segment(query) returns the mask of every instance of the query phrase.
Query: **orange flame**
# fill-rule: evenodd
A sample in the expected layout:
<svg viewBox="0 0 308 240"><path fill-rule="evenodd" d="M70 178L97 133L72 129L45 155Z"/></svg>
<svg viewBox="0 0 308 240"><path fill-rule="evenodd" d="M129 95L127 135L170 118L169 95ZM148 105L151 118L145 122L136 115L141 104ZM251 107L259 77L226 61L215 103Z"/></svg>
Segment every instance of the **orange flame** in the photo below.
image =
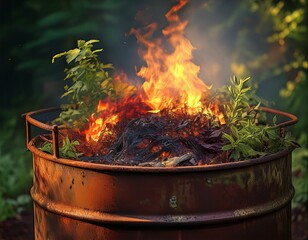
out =
<svg viewBox="0 0 308 240"><path fill-rule="evenodd" d="M97 113L90 116L88 128L83 131L85 135L87 141L101 141L110 140L111 135L115 135L114 130L115 126L120 123L126 123L133 118L137 118L142 116L146 114L150 109L147 105L144 104L138 95L131 96L129 95L119 100L114 100L106 99L103 101L99 101L97 108Z"/></svg>
<svg viewBox="0 0 308 240"><path fill-rule="evenodd" d="M201 112L204 107L201 101L202 96L207 92L209 88L198 76L200 67L192 62L192 50L194 49L191 43L184 35L184 30L188 22L187 21L181 22L177 13L179 10L187 4L188 0L181 0L178 4L173 7L166 15L169 25L162 31L163 35L167 37L172 48L175 49L170 54L164 49L162 39L150 40L158 25L154 23L146 27L147 33L143 35L140 30L132 29L131 31L136 37L138 42L146 48L138 52L145 61L147 66L142 66L137 75L145 79L142 89L145 102L154 110L151 112L158 112L165 108L171 108L175 109L182 108L186 108L188 113L194 113Z"/></svg>
<svg viewBox="0 0 308 240"><path fill-rule="evenodd" d="M119 120L118 115L113 113L115 109L114 109L113 105L108 102L105 102L99 101L97 108L97 112L101 112L102 113L99 118L98 116L96 119L95 114L92 114L89 120L89 128L85 130L84 131L86 138L87 142L88 141L92 140L97 142L100 138L102 134L106 135L107 134L112 134L111 130L109 129L116 125Z"/></svg>
<svg viewBox="0 0 308 240"><path fill-rule="evenodd" d="M216 105L207 108L204 103L204 98L211 87L206 85L198 76L200 67L192 62L192 52L194 48L191 43L184 35L184 31L188 23L187 21L181 21L177 13L181 9L188 3L188 0L179 0L178 4L172 7L170 11L165 15L169 25L161 31L164 36L173 50L169 52L165 50L162 38L152 40L153 33L157 30L157 24L153 23L147 26L145 35L140 29L132 29L131 34L135 35L138 42L143 48L139 49L139 54L145 62L147 66L142 66L137 75L144 79L144 83L139 90L123 81L127 76L120 74L114 78L114 88L118 98L116 102L109 99L103 101L99 101L96 114L92 114L89 120L89 127L84 132L87 141L103 141L105 137L111 136L114 127L120 122L140 116L148 112L157 113L165 109L173 111L182 110L189 114L203 113L208 114L215 115L217 120L223 124L224 122L223 116Z"/></svg>

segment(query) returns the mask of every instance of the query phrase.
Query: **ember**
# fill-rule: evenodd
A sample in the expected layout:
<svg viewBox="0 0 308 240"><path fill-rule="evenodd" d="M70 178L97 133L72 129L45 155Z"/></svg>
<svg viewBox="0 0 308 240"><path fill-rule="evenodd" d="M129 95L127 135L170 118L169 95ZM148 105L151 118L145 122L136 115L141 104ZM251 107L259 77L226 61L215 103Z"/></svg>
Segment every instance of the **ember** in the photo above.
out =
<svg viewBox="0 0 308 240"><path fill-rule="evenodd" d="M151 162L155 161L159 165L163 165L165 161L171 158L188 154L191 156L184 160L191 160L183 165L196 165L197 162L204 164L209 163L214 161L213 156L217 156L221 152L221 148L223 144L222 138L222 128L213 127L208 119L201 114L192 116L188 115L170 115L162 112L160 115L152 115L138 119L132 120L127 126L119 138L111 148L106 157L106 161L110 163L122 164L126 165L128 164L139 165L143 162Z"/></svg>

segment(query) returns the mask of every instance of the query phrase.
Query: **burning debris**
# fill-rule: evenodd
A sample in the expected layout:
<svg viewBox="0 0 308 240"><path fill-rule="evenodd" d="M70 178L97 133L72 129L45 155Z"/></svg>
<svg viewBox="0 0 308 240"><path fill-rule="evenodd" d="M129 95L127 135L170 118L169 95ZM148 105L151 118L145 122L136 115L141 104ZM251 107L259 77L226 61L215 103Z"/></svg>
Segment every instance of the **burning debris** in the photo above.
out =
<svg viewBox="0 0 308 240"><path fill-rule="evenodd" d="M224 145L225 141L222 140L222 128L213 127L207 118L201 114L192 116L188 115L184 116L176 115L171 115L162 113L159 115L152 115L132 120L127 126L118 139L113 145L106 156L107 163L113 163L125 165L131 164L136 165L159 165L163 166L180 165L189 165L206 164L211 163L216 156L222 153L221 147Z"/></svg>
<svg viewBox="0 0 308 240"><path fill-rule="evenodd" d="M73 84L65 88L66 92L63 96L68 98L72 104L79 107L65 109L55 122L66 125L66 129L60 131L60 143L67 151L75 154L66 155L62 153L62 157L71 157L98 163L122 165L155 166L162 167L213 164L222 163L228 161L235 161L249 157L263 156L265 151L269 153L285 145L287 141L279 136L278 127L262 126L258 125L259 107L251 107L248 102L251 89L247 85L248 79L233 79L230 86L221 94L214 91L198 77L200 67L192 62L192 53L193 47L189 40L184 36L184 30L188 22L179 20L178 11L187 4L188 0L181 0L165 15L169 24L162 32L164 38L152 39L153 34L157 29L157 23L150 24L144 30L132 29L130 33L135 36L140 46L139 53L146 64L137 72L137 76L143 78L144 82L140 87L130 84L125 74L121 73L112 78L108 71L113 67L109 64L105 65L99 62L96 53L102 50L92 50L93 44L98 40L78 41L78 48L56 55L53 59L65 56L68 63L75 62L74 66L67 70L67 79L72 80ZM41 145L42 151L51 152L51 143L46 138ZM172 48L171 52L165 50L164 45L165 38Z"/></svg>

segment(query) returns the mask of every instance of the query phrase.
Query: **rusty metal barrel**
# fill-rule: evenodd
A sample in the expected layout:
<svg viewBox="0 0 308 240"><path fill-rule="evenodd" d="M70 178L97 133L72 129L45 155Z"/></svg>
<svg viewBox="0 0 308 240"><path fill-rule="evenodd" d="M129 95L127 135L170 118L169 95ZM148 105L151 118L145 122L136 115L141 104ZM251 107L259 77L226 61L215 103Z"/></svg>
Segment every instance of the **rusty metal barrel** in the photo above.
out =
<svg viewBox="0 0 308 240"><path fill-rule="evenodd" d="M215 165L182 167L147 167L115 166L58 158L56 148L53 156L43 152L36 147L37 137L31 137L31 128L35 126L52 132L53 138L57 139L58 127L46 125L40 121L40 116L52 113L56 109L50 109L26 114L27 134L27 147L33 154L33 186L31 190L31 194L34 204L34 230L35 240L85 240L92 239L115 240L221 240L245 240L249 239L276 240L291 240L291 200L294 194L294 190L291 180L291 157L292 149L287 149L274 154L255 159ZM264 109L292 119L282 124L283 126L291 125L296 122L296 116L270 109Z"/></svg>

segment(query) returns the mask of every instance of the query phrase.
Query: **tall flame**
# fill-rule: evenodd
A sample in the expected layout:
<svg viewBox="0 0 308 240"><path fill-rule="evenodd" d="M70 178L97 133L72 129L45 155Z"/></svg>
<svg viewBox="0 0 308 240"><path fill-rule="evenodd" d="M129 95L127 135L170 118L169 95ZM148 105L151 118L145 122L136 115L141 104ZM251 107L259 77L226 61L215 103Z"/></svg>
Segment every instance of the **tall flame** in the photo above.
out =
<svg viewBox="0 0 308 240"><path fill-rule="evenodd" d="M153 41L151 38L157 27L156 23L148 25L146 34L142 34L140 29L132 29L131 33L135 35L138 42L145 48L139 50L139 53L145 61L147 66L143 66L137 74L145 80L142 88L144 100L153 110L153 112L158 112L165 108L186 108L189 113L193 113L200 112L203 107L201 99L209 88L198 76L200 67L192 62L192 52L194 48L191 43L184 35L184 30L188 23L187 21L181 22L177 12L187 4L188 0L180 0L178 4L172 7L170 11L166 14L166 18L169 24L162 32L164 36L168 38L169 43L173 49L172 53L167 52L164 48L162 39L157 39Z"/></svg>
<svg viewBox="0 0 308 240"><path fill-rule="evenodd" d="M157 30L157 23L152 23L145 28L145 35L141 29L131 29L131 34L135 35L139 44L143 47L139 49L139 54L145 62L147 66L142 66L137 75L144 79L144 83L139 90L119 78L126 78L123 74L116 77L114 84L115 90L119 98L116 102L108 99L99 102L97 109L97 113L92 115L89 120L89 127L84 132L87 141L103 141L112 135L114 126L130 119L144 115L148 112L157 113L165 109L175 112L179 110L188 114L209 113L216 116L217 120L223 123L223 116L219 111L218 104L211 107L206 107L204 103L204 98L210 88L198 76L200 67L192 62L192 52L194 48L191 43L184 35L184 31L188 23L187 21L181 21L178 15L178 11L184 7L188 2L188 0L179 0L179 3L171 8L169 12L165 15L169 25L162 32L163 36L167 39L172 51L167 51L164 46L162 37L152 40L153 33Z"/></svg>

